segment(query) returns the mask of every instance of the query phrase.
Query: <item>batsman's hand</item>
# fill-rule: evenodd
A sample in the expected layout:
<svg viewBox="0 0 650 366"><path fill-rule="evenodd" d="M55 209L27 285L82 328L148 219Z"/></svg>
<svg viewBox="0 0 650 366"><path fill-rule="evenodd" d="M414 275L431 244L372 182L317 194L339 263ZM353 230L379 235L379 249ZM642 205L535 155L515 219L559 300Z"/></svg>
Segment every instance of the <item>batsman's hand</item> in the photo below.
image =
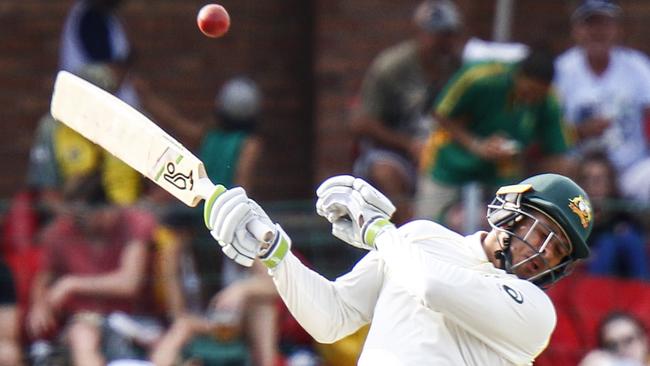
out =
<svg viewBox="0 0 650 366"><path fill-rule="evenodd" d="M395 211L395 207L387 197L363 180L347 175L342 175L330 178L323 182L317 190L318 199L316 205L317 213L327 219L332 225L332 234L347 243L363 249L370 250L375 248L374 243L375 238L384 227L392 224L389 220Z"/></svg>
<svg viewBox="0 0 650 366"><path fill-rule="evenodd" d="M239 187L226 190L217 186L211 198L206 201L204 208L205 223L211 234L221 246L224 254L239 264L248 267L252 265L256 257L269 268L274 268L280 263L291 247L291 240L278 224L273 224L264 210L254 201L248 198L243 188ZM272 241L267 243L259 240L248 230L249 224L254 220L274 230Z"/></svg>

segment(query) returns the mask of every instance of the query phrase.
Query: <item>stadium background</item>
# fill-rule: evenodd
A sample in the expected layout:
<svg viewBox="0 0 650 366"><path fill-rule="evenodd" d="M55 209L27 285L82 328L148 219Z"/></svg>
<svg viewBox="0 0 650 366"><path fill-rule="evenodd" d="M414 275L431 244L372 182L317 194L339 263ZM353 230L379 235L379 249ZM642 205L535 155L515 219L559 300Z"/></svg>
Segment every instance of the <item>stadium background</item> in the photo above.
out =
<svg viewBox="0 0 650 366"><path fill-rule="evenodd" d="M136 55L135 71L152 85L158 93L190 118L208 118L214 95L220 84L230 76L243 73L250 75L259 82L265 97L263 131L269 143L259 174L261 183L258 198L265 200L310 198L314 186L326 176L350 170L352 142L345 129L346 107L357 89L364 71L373 57L383 48L411 35L410 15L418 1L366 0L225 0L221 2L230 12L233 26L224 38L214 40L202 36L195 25L196 12L207 1L185 0L125 0L120 12L128 29ZM0 136L0 163L5 174L0 181L0 198L8 198L23 185L29 148L38 118L47 110L57 63L59 38L65 14L72 4L72 0L1 0L0 5L0 116L4 128ZM526 42L546 37L559 52L570 43L568 17L575 2L563 0L514 0L512 19L512 40ZM639 0L620 1L625 13L626 44L650 52L646 35L650 33L650 2ZM469 33L485 39L491 39L496 0L457 0L464 13Z"/></svg>
<svg viewBox="0 0 650 366"><path fill-rule="evenodd" d="M325 177L350 170L354 142L346 130L347 107L354 97L366 67L380 50L412 35L411 13L420 0L222 0L232 19L231 31L221 39L208 39L198 31L195 21L197 11L207 1L185 0L125 0L120 12L128 31L136 56L134 71L153 86L156 93L192 119L209 119L214 95L222 82L236 74L248 74L260 84L265 99L262 132L268 143L258 175L257 199L279 202L273 206L274 217L285 224L295 243L306 243L301 248L307 257L322 259L313 264L325 275L334 275L350 264L358 253L347 247L334 245L326 224L314 216L311 203L314 187ZM29 151L37 121L48 110L54 77L57 69L59 39L64 18L74 0L0 0L0 118L3 128L0 134L0 164L3 174L0 184L0 214L10 198L24 186ZM594 283L588 279L579 281L567 280L551 294L562 309L591 309L578 314L560 311L560 324L569 324L571 319L592 325L611 305L606 299L617 299L617 305L645 312L650 303L650 286L631 283L623 287L616 281ZM530 42L545 37L558 52L570 45L569 16L576 2L569 0L513 0L511 41ZM620 0L624 13L625 44L650 54L650 0ZM465 15L468 33L484 39L492 39L497 0L456 0ZM556 351L572 359L580 356L578 344L593 343L593 326L578 330L561 326L554 336L573 348ZM603 304L571 303L595 298ZM545 364L561 365L558 359L547 358Z"/></svg>

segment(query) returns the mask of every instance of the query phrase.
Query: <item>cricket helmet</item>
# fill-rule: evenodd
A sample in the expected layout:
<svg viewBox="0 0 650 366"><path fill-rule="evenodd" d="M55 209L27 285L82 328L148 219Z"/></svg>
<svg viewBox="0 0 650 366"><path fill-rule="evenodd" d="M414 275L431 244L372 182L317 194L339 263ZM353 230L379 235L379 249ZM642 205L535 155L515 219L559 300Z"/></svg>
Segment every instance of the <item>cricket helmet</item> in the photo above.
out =
<svg viewBox="0 0 650 366"><path fill-rule="evenodd" d="M584 190L569 178L556 174L541 174L527 179L516 185L500 187L492 203L488 207L487 218L491 228L508 233L508 238L502 245L504 267L506 271L513 272L517 266L541 256L548 242L562 234L568 239L570 248L567 255L559 265L548 268L540 273L527 279L539 285L544 286L553 283L569 273L575 261L588 257L589 253L587 241L593 226L593 214L588 196ZM535 221L530 230L542 223L532 214L536 212L541 213L561 228L562 233L556 233L551 230L541 248L525 241L527 234L522 237L514 232L514 228L522 218L527 217ZM535 250L536 254L518 263L512 263L509 254L510 239L514 236Z"/></svg>

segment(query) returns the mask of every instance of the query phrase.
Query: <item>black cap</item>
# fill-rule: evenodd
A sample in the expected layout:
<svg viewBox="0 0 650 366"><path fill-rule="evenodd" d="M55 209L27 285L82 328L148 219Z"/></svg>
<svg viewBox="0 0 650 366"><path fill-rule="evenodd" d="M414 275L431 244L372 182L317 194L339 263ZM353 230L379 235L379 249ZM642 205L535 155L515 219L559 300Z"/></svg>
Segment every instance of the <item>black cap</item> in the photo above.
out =
<svg viewBox="0 0 650 366"><path fill-rule="evenodd" d="M601 15L613 18L618 18L622 13L622 9L613 0L584 0L580 6L574 11L571 17L571 21L582 21L594 15Z"/></svg>
<svg viewBox="0 0 650 366"><path fill-rule="evenodd" d="M457 31L461 28L462 24L461 18L458 10L456 6L452 1L446 0L427 0L419 4L415 11L413 19L416 25L425 31L433 33L449 31Z"/></svg>

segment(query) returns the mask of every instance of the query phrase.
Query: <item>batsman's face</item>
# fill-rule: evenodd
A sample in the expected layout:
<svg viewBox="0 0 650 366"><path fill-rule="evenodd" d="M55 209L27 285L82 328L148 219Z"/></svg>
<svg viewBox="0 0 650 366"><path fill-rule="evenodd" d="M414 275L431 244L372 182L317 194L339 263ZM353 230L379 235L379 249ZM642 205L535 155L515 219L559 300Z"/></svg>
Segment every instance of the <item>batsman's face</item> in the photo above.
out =
<svg viewBox="0 0 650 366"><path fill-rule="evenodd" d="M571 252L569 241L558 224L541 213L536 212L530 217L524 217L517 225L514 229L514 234L511 239L510 249L512 260L512 271L519 277L525 279L530 279L559 265Z"/></svg>

